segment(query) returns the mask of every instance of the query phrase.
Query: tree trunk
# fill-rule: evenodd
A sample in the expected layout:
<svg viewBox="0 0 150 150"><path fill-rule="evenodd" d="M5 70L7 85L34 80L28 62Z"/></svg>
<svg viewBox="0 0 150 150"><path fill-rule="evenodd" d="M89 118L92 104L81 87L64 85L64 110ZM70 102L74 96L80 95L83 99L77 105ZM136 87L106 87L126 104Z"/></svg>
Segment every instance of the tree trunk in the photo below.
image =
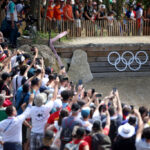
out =
<svg viewBox="0 0 150 150"><path fill-rule="evenodd" d="M107 10L107 12L110 12L110 1L109 0L105 0L104 2L106 6Z"/></svg>
<svg viewBox="0 0 150 150"><path fill-rule="evenodd" d="M35 18L37 18L37 10L38 4L38 0L31 0L30 3L31 11L31 15Z"/></svg>
<svg viewBox="0 0 150 150"><path fill-rule="evenodd" d="M45 29L46 16L49 2L49 0L46 0L46 7L44 13L44 14L41 25L42 28L41 29L43 33Z"/></svg>
<svg viewBox="0 0 150 150"><path fill-rule="evenodd" d="M117 19L120 19L121 17L122 12L123 8L123 1L125 0L117 0L116 3L116 7Z"/></svg>
<svg viewBox="0 0 150 150"><path fill-rule="evenodd" d="M38 9L37 14L38 12L37 16L38 22L37 27L38 31L41 31L41 0L37 0L38 2L38 7L37 7Z"/></svg>

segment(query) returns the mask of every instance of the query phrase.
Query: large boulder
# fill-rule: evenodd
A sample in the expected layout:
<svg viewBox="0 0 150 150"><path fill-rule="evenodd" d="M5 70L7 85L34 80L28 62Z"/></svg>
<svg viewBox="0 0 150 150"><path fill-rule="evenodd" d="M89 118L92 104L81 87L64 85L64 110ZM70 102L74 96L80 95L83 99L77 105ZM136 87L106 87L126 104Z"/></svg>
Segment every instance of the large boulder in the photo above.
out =
<svg viewBox="0 0 150 150"><path fill-rule="evenodd" d="M57 62L56 58L52 51L47 45L43 45L33 44L34 45L29 46L31 45L22 45L19 49L24 51L30 54L34 53L31 51L32 46L33 47L37 47L39 51L39 57L43 57L44 59L45 66L50 66L55 70L53 71L58 72L59 70L59 66Z"/></svg>
<svg viewBox="0 0 150 150"><path fill-rule="evenodd" d="M83 52L85 51L79 49L79 50L74 51L70 66L68 73L69 76L72 81L76 83L79 81L77 80L81 80L85 83L91 81L93 78L93 76L91 72L90 67L87 60L87 56L86 52Z"/></svg>

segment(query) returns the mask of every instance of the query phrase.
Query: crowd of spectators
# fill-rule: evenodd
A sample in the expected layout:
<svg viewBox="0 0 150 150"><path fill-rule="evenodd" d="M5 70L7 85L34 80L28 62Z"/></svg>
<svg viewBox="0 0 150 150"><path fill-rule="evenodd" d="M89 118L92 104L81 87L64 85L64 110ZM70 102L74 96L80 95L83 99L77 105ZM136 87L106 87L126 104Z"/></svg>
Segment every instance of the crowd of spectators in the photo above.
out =
<svg viewBox="0 0 150 150"><path fill-rule="evenodd" d="M57 74L50 66L45 67L43 59L38 56L38 49L34 47L31 50L31 55L23 51L19 50L11 52L5 42L2 42L0 49L0 72L1 76L0 85L0 149L9 150L57 150L127 150L150 150L150 117L149 108L142 106L138 108L134 106L123 104L120 99L119 92L115 87L108 95L102 98L102 94L92 89L85 89L81 79L77 84L70 81L65 69L63 65Z"/></svg>
<svg viewBox="0 0 150 150"><path fill-rule="evenodd" d="M97 2L93 0L89 0L86 4L83 1L79 0L75 0L73 4L71 0L49 0L46 15L46 19L52 22L53 26L57 27L60 32L61 30L61 25L62 21L66 21L74 23L77 29L77 33L81 33L81 30L82 20L88 20L94 23L98 20L106 20L108 21L108 25L113 26L113 22L117 19L117 14L115 9L112 4L111 6L110 4L110 10L108 11L103 1ZM27 20L29 14L31 10L30 4L30 0L8 0L6 1L2 0L0 1L1 13L1 18L5 18L1 26L1 30L3 33L5 37L9 38L10 46L15 47L17 46L17 38L20 34L18 32L18 28L21 24L22 20L27 22ZM141 3L135 3L135 0L133 4L124 3L122 10L122 14L121 17L126 20L133 20L137 21L137 29L138 31L142 30L141 25L143 22L144 17L143 16L143 7ZM41 3L41 7L40 11L41 19L42 17L43 19L46 8L46 1L44 0ZM31 22L31 19L27 24L27 28ZM149 10L148 13L146 17L148 18L149 16ZM100 29L103 25L101 24ZM6 18L5 16L6 13Z"/></svg>

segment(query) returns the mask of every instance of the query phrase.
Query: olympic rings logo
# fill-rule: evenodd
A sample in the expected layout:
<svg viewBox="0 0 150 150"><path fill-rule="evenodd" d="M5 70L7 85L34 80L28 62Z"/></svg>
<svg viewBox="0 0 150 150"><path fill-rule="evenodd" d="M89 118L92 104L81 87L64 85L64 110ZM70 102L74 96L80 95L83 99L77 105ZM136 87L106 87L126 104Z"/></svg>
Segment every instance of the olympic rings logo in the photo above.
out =
<svg viewBox="0 0 150 150"><path fill-rule="evenodd" d="M132 71L136 71L140 70L141 66L147 63L148 59L149 59L148 54L144 51L138 51L135 55L134 57L134 55L131 51L127 51L123 52L121 56L120 55L118 52L115 51L111 52L110 52L108 56L108 60L109 64L110 64L114 66L115 66L116 70L121 71L119 72L124 71L128 68ZM117 56L117 57L113 63L110 59L113 54L116 54ZM145 56L145 60L141 60L139 56L139 54L141 54L142 52ZM132 67L132 66L134 62L136 62L138 66L136 68ZM119 67L119 64L122 63L124 64L124 67ZM129 55L127 60L127 58L124 57L128 55L127 54Z"/></svg>

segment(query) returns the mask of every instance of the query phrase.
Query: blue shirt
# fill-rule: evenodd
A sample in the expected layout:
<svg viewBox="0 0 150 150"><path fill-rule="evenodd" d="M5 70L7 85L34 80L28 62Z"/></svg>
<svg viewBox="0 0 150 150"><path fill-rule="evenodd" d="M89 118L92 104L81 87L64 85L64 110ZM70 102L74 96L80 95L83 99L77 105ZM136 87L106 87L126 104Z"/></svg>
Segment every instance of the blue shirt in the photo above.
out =
<svg viewBox="0 0 150 150"><path fill-rule="evenodd" d="M23 89L21 85L20 89L19 87L16 94L16 106L18 115L20 115L23 111L21 107L21 106L23 103L27 103L27 105L30 97L30 92L26 93L23 93Z"/></svg>

